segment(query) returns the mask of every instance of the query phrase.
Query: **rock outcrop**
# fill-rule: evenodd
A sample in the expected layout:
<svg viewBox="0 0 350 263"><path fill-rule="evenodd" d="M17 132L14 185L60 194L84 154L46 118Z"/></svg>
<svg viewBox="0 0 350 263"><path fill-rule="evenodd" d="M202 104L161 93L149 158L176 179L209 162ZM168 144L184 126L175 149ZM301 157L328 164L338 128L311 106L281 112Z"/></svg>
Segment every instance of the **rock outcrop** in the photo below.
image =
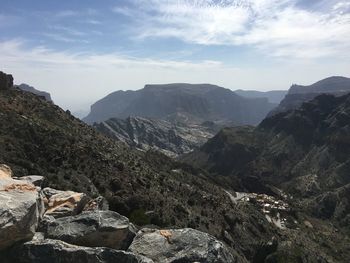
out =
<svg viewBox="0 0 350 263"><path fill-rule="evenodd" d="M8 166L0 165L0 242L0 250L4 250L17 242L25 240L30 240L33 236L37 227L41 213L42 205L39 193L34 185L29 182L11 179L12 173Z"/></svg>
<svg viewBox="0 0 350 263"><path fill-rule="evenodd" d="M76 245L92 247L98 247L98 246L124 250L128 248L135 234L136 229L129 221L127 218L113 211L102 211L97 210L93 211L85 211L78 215L59 218L48 223L45 235L47 238L61 240Z"/></svg>
<svg viewBox="0 0 350 263"><path fill-rule="evenodd" d="M78 263L114 263L118 262L123 263L152 263L153 261L142 256L139 256L129 252L128 252L101 247L85 247L72 245L59 240L45 239L40 240L34 240L19 246L14 249L10 257L11 259L15 258L17 263L67 263L71 262Z"/></svg>
<svg viewBox="0 0 350 263"><path fill-rule="evenodd" d="M129 249L132 252L143 255L151 259L157 263L193 262L222 263L247 262L236 255L232 254L224 244L208 234L189 228L183 229L177 229L159 230L146 228L139 231Z"/></svg>
<svg viewBox="0 0 350 263"><path fill-rule="evenodd" d="M10 167L4 164L0 164L0 180L9 179L11 179L13 174L13 173Z"/></svg>
<svg viewBox="0 0 350 263"><path fill-rule="evenodd" d="M13 76L9 74L4 73L0 71L0 90L5 90L13 87Z"/></svg>
<svg viewBox="0 0 350 263"><path fill-rule="evenodd" d="M13 178L17 180L25 181L29 182L36 186L41 187L44 181L44 177L43 176L35 175L28 175L30 176L17 177Z"/></svg>
<svg viewBox="0 0 350 263"><path fill-rule="evenodd" d="M97 210L101 207L107 208L106 201L101 197L91 199L82 207L85 211L75 209L77 205L81 202L83 194L70 191L61 191L50 188L41 189L30 182L33 178L29 176L20 180L11 179L12 171L7 165L0 165L0 203L4 205L0 206L0 260L5 263L16 262L22 263L59 262L107 263L111 262L140 263L165 262L214 262L218 263L245 262L233 249L229 249L226 245L208 234L192 229L161 230L141 229L135 239L137 229L127 218L115 212L106 210ZM49 203L54 200L58 205L69 203L69 213L61 214L49 213L55 206L43 205L43 199L48 199ZM56 218L51 215L60 215Z"/></svg>
<svg viewBox="0 0 350 263"><path fill-rule="evenodd" d="M168 121L144 118L140 117L130 117L124 120L114 118L94 125L95 128L110 137L126 143L131 146L144 151L150 150L150 149L159 151L171 157L176 157L182 154L187 153L199 147L203 144L210 138L214 136L221 126L213 123L209 124L200 124L202 125L179 123L174 124Z"/></svg>
<svg viewBox="0 0 350 263"><path fill-rule="evenodd" d="M44 193L45 199L46 210L45 215L52 216L56 218L63 217L71 215L75 215L81 212L84 208L87 203L88 203L89 199L85 194L72 191L60 191L55 189L49 188L44 188L42 192Z"/></svg>

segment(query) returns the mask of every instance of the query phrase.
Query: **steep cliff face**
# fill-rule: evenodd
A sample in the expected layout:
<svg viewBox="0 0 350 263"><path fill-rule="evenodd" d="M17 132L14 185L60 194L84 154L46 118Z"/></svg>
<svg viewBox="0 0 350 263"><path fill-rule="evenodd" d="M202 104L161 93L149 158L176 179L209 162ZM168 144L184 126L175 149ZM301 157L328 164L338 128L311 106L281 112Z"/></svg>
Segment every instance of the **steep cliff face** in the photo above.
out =
<svg viewBox="0 0 350 263"><path fill-rule="evenodd" d="M268 116L271 116L278 113L290 110L295 109L301 106L303 102L309 101L321 94L332 94L336 96L344 95L350 92L350 79L343 77L329 77L313 84L308 86L296 85L292 85L284 99L280 103L277 107L270 112Z"/></svg>
<svg viewBox="0 0 350 263"><path fill-rule="evenodd" d="M233 122L236 124L258 124L275 105L268 102L267 98L256 98L252 99L244 98L227 89L218 86L206 84L190 85L192 84L168 84L166 85L146 85L144 89L133 91L118 91L109 95L92 105L90 114L83 120L89 123L105 121L110 118L126 118L130 116L137 116L189 123L200 123L205 121L228 122Z"/></svg>
<svg viewBox="0 0 350 263"><path fill-rule="evenodd" d="M210 138L214 136L219 129L220 126L210 123L199 125L179 123L175 124L167 121L137 117L131 117L124 119L118 119L114 118L94 125L93 127L110 137L123 142L142 151L146 151L151 149L159 151L171 157L177 157L177 156L191 151L198 148Z"/></svg>

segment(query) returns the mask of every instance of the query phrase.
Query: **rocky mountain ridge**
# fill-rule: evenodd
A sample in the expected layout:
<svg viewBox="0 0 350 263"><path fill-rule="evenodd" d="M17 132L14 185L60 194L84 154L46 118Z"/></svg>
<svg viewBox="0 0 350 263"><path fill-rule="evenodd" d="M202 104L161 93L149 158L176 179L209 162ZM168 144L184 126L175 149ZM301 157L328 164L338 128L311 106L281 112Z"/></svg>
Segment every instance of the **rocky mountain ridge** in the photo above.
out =
<svg viewBox="0 0 350 263"><path fill-rule="evenodd" d="M227 128L222 131L197 151L185 157L185 161L194 163L198 166L230 178L237 188L244 190L273 193L276 187L297 198L310 213L320 218L332 220L340 227L345 227L349 225L350 212L349 199L350 180L348 176L349 169L350 143L350 95L338 97L330 95L320 95L313 100L304 104L298 109L275 115L266 119L256 128L249 127L243 128Z"/></svg>
<svg viewBox="0 0 350 263"><path fill-rule="evenodd" d="M52 102L51 95L47 92L38 90L33 87L23 83L19 85L14 86L24 91L30 92L39 96L40 96L44 97L47 101Z"/></svg>
<svg viewBox="0 0 350 263"><path fill-rule="evenodd" d="M269 113L269 117L277 113L286 111L296 109L302 105L302 103L309 101L321 94L332 94L337 96L341 96L350 92L350 78L335 76L334 77L330 77L317 82L311 85L307 86L298 85L294 84L289 89L288 93L278 106Z"/></svg>
<svg viewBox="0 0 350 263"><path fill-rule="evenodd" d="M213 123L208 122L200 125L179 123L175 124L164 120L160 120L138 117L129 117L125 119L118 119L114 118L100 123L95 123L93 127L110 137L123 142L131 146L144 151L150 150L150 149L159 151L170 157L176 157L182 154L187 153L199 147L206 142L210 138L221 128Z"/></svg>
<svg viewBox="0 0 350 263"><path fill-rule="evenodd" d="M225 122L232 122L236 124L258 124L275 105L271 103L265 98L255 98L250 99L239 96L232 91L218 86L207 84L192 84L176 83L178 84L154 85L146 85L143 89L135 91L118 91L110 94L92 105L90 114L83 121L90 123L105 121L110 118L126 118L130 116L137 116L149 118L161 119L173 122L194 123L199 124L206 121Z"/></svg>

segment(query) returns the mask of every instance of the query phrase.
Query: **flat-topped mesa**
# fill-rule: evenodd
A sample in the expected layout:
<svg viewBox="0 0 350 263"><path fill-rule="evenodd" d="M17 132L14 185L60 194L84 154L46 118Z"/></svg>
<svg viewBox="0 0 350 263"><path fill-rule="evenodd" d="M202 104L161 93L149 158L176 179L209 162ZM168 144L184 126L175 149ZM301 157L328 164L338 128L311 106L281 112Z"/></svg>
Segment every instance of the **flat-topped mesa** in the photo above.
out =
<svg viewBox="0 0 350 263"><path fill-rule="evenodd" d="M13 87L13 76L0 71L0 90L5 90L9 89Z"/></svg>

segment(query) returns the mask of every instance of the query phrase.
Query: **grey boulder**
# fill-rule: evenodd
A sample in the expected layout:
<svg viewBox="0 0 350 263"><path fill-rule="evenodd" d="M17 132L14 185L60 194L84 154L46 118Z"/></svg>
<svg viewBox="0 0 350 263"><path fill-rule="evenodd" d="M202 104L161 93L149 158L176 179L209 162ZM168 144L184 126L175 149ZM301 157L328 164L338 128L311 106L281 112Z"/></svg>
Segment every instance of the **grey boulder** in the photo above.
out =
<svg viewBox="0 0 350 263"><path fill-rule="evenodd" d="M9 175L8 177L2 176L0 179L0 250L4 250L18 241L23 241L30 240L33 236L37 227L42 207L42 200L39 193L34 185L25 181L14 180ZM4 171L2 171L2 172L4 176Z"/></svg>
<svg viewBox="0 0 350 263"><path fill-rule="evenodd" d="M153 261L142 256L136 255L130 252L120 251L108 248L100 247L95 247L95 248L72 245L59 240L45 239L40 239L41 238L28 242L13 248L10 254L10 258L9 262L28 263L71 263L71 262L78 263L118 263L116 262L125 263L152 263Z"/></svg>
<svg viewBox="0 0 350 263"><path fill-rule="evenodd" d="M30 183L31 183L36 186L41 187L42 184L44 180L44 177L39 175L28 175L30 176L16 177L15 179L29 182Z"/></svg>
<svg viewBox="0 0 350 263"><path fill-rule="evenodd" d="M41 193L44 195L45 199L46 210L45 215L52 216L56 218L62 217L79 214L84 208L89 201L91 199L87 197L86 194L72 191L62 191L50 188L44 188Z"/></svg>
<svg viewBox="0 0 350 263"><path fill-rule="evenodd" d="M208 234L190 228L162 230L150 229L145 228L139 231L136 236L129 249L131 252L145 256L151 259L155 262L168 263L182 262L221 263L245 262L235 251L231 251L221 242L217 240L212 236Z"/></svg>
<svg viewBox="0 0 350 263"><path fill-rule="evenodd" d="M46 238L56 239L64 241L72 244L91 247L96 247L101 246L116 249L127 249L136 233L134 226L129 221L127 218L113 211L100 211L97 210L93 211L85 211L78 215L59 218L54 220L46 220L47 226L42 228L44 229Z"/></svg>

